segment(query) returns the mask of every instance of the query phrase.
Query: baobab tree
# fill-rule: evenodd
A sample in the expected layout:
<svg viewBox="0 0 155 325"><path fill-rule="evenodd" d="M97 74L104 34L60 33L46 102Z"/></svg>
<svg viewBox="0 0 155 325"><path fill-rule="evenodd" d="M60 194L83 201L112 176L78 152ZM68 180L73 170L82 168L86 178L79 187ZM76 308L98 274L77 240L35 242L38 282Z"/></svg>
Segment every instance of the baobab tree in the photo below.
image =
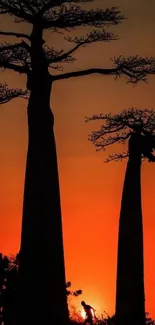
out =
<svg viewBox="0 0 155 325"><path fill-rule="evenodd" d="M116 320L118 325L130 324L134 325L138 324L145 325L145 306L144 283L143 248L142 206L141 199L141 162L145 159L151 162L155 162L155 156L152 154L155 149L155 111L146 109L142 110L134 108L122 111L122 113L114 115L108 114L95 115L85 121L101 120L102 125L99 130L91 132L89 140L96 146L97 150L104 150L108 147L117 143L124 144L128 141L128 149L126 152L113 154L106 159L107 162L114 160L118 161L126 158L128 159L123 189L120 216L119 224L118 247L117 270L116 301Z"/></svg>
<svg viewBox="0 0 155 325"><path fill-rule="evenodd" d="M68 311L65 290L65 276L63 242L59 184L56 151L54 135L54 117L50 107L50 95L53 82L64 79L98 73L105 75L121 76L125 75L131 83L146 79L147 74L154 72L154 58L142 58L137 56L125 58L121 56L113 59L113 66L109 68L96 68L73 72L52 74L55 69L60 70L63 63L75 62L74 53L80 48L98 41L109 41L116 40L117 36L112 32L105 29L111 26L118 25L124 18L119 9L115 7L104 9L86 9L85 3L92 2L87 0L75 0L73 4L72 0L0 0L0 17L7 15L13 16L16 23L26 22L32 26L32 31L28 34L11 31L0 31L1 37L14 37L20 41L12 43L0 43L0 67L28 76L26 86L30 93L27 110L28 122L28 147L23 205L22 228L20 252L18 302L18 314L19 324L40 324L45 323L49 325L52 313L52 322L66 325L68 321ZM62 49L49 48L45 42L43 32L47 29L54 33L60 31L65 33L65 38L72 46L67 52ZM82 26L91 29L87 34L77 37L67 36L67 32ZM41 253L49 262L46 270L42 264L38 267ZM25 305L25 301L29 301L29 308ZM55 282L55 278L60 279Z"/></svg>

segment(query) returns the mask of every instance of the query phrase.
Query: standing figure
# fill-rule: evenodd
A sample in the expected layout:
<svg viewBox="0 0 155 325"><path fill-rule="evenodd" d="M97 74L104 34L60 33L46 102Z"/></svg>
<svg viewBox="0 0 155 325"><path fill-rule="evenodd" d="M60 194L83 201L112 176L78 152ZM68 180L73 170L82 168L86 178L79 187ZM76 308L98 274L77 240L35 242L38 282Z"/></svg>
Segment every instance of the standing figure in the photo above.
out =
<svg viewBox="0 0 155 325"><path fill-rule="evenodd" d="M83 301L82 300L81 304L83 307L86 314L86 318L83 324L89 323L91 325L93 324L93 319L95 315L95 311L94 308L89 305L88 305Z"/></svg>

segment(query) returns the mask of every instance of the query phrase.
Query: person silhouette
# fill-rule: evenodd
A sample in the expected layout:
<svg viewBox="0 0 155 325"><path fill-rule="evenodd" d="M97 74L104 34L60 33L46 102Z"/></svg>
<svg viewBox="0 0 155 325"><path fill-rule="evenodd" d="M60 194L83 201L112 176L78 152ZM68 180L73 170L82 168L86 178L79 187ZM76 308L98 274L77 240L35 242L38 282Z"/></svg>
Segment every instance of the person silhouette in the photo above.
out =
<svg viewBox="0 0 155 325"><path fill-rule="evenodd" d="M91 325L93 324L93 317L95 316L95 312L94 308L89 305L88 305L83 301L81 301L81 305L82 305L86 314L86 319L85 319L83 324L89 323Z"/></svg>

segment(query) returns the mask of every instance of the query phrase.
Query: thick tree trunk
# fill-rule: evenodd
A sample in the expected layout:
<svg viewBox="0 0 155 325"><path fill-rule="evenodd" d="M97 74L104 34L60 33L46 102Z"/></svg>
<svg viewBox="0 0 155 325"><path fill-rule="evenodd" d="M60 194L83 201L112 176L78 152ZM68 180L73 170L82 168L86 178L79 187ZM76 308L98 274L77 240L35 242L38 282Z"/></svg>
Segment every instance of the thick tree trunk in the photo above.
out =
<svg viewBox="0 0 155 325"><path fill-rule="evenodd" d="M135 135L130 138L129 151L129 159L127 166L122 197L121 211L120 215L119 228L118 253L117 270L116 304L116 317L117 325L145 325L145 309L144 286L143 248L143 233L142 218L141 195L141 162L140 143L137 152L133 146L135 139Z"/></svg>
<svg viewBox="0 0 155 325"><path fill-rule="evenodd" d="M32 81L31 88L31 93L28 108L28 147L25 184L21 243L21 247L19 257L19 265L18 310L18 325L45 325L53 324L66 325L68 322L68 311L65 287L65 275L61 215L58 172L56 151L53 127L54 120L49 103L50 99L51 83L50 76L40 69Z"/></svg>

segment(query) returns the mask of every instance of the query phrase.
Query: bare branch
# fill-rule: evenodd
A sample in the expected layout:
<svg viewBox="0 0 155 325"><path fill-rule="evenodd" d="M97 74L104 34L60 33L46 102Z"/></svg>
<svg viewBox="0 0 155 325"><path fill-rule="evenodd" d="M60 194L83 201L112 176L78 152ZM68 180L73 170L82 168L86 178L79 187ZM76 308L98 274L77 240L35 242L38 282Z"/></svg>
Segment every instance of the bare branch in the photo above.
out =
<svg viewBox="0 0 155 325"><path fill-rule="evenodd" d="M49 65L50 64L60 62L66 63L64 62L71 63L77 60L72 56L70 55L74 52L80 47L85 44L81 42L81 43L75 45L73 48L66 52L64 52L62 48L62 50L56 50L53 48L51 48L51 49L46 47L46 56L48 60Z"/></svg>
<svg viewBox="0 0 155 325"><path fill-rule="evenodd" d="M95 9L85 10L80 7L81 6L73 5L69 5L68 7L64 5L63 5L56 9L52 9L46 12L45 12L42 23L44 28L58 28L63 29L68 28L72 28L80 26L90 26L100 28L102 28L106 26L116 25L121 22L124 18L123 14L122 16L118 7L113 7L105 9L106 10L100 9Z"/></svg>
<svg viewBox="0 0 155 325"><path fill-rule="evenodd" d="M128 78L130 82L135 83L136 83L141 80L145 82L147 81L147 75L150 74L154 74L155 72L155 58L153 57L147 58L149 57L146 57L144 58L137 55L135 56L131 56L127 58L120 56L117 58L112 59L112 61L116 64L117 68L125 74Z"/></svg>
<svg viewBox="0 0 155 325"><path fill-rule="evenodd" d="M51 59L51 61L49 60L50 63L60 62L65 60L68 58L72 58L72 63L75 59L70 55L73 53L80 47L85 46L88 44L96 42L106 41L107 42L118 39L116 35L110 32L108 32L104 30L100 31L101 30L95 30L92 32L88 33L86 37L82 36L83 37L74 37L76 38L69 37L65 37L65 39L69 42L75 43L76 45L68 51L64 53L62 50L62 54Z"/></svg>
<svg viewBox="0 0 155 325"><path fill-rule="evenodd" d="M123 76L127 77L127 82L133 83L135 84L139 82L139 81L143 81L146 82L147 80L147 75L151 74L155 74L155 59L154 57L148 58L149 57L143 58L136 56L135 57L123 58L122 60L122 64L119 63L119 59L115 59L114 61L116 66L113 68L108 69L96 68L89 69L85 70L75 71L54 76L54 80L59 80L71 78L73 77L84 76L92 74L114 75L117 78Z"/></svg>
<svg viewBox="0 0 155 325"><path fill-rule="evenodd" d="M129 153L128 152L124 152L122 153L118 153L109 155L109 157L104 160L106 163L113 161L117 161L115 162L122 161L124 159L129 157Z"/></svg>
<svg viewBox="0 0 155 325"><path fill-rule="evenodd" d="M23 5L21 1L20 4L23 10L24 10L25 4L27 8L25 8L29 10L29 11L33 16L34 17L35 17L37 13L36 6L34 6L34 0L33 2L29 0L24 0L24 1Z"/></svg>
<svg viewBox="0 0 155 325"><path fill-rule="evenodd" d="M101 29L96 29L86 34L86 38L85 36L77 37L71 38L73 37L65 37L66 40L73 43L83 45L99 41L104 41L108 42L114 40L118 40L118 36L111 32L109 32L103 28L100 30Z"/></svg>
<svg viewBox="0 0 155 325"><path fill-rule="evenodd" d="M28 97L28 93L25 89L25 91L21 89L12 89L8 88L7 84L1 84L0 82L0 104L3 104L8 102L14 98L21 97L27 99Z"/></svg>
<svg viewBox="0 0 155 325"><path fill-rule="evenodd" d="M74 62L75 60L75 58L70 55L75 52L79 47L85 46L88 44L99 41L105 41L116 40L117 38L113 33L105 31L106 30L99 31L101 30L95 30L92 32L88 33L86 37L74 37L76 38L69 37L65 37L65 38L68 42L75 43L76 45L68 51L64 53L63 50L60 50L60 52L54 53L55 51L52 47L51 55L49 55L50 52L48 48L48 60L49 64L59 62Z"/></svg>
<svg viewBox="0 0 155 325"><path fill-rule="evenodd" d="M13 50L18 48L23 45L22 41L21 43L14 43L16 44L8 43L4 43L6 44L1 43L0 46L0 53L3 53L1 52L12 50L13 52Z"/></svg>
<svg viewBox="0 0 155 325"><path fill-rule="evenodd" d="M103 124L101 126L98 131L93 131L89 137L89 141L93 143L97 149L97 151L101 150L105 150L107 147L116 143L123 144L134 134L139 134L143 142L142 158L146 158L150 161L155 161L155 157L152 153L155 148L155 111L147 109L141 110L143 109L129 108L131 109L124 110L119 114L106 114L94 115L91 117L86 117L86 122L93 121L101 120ZM106 160L108 162L112 160L117 160L122 159L128 157L128 152L126 153L122 153L110 155Z"/></svg>
<svg viewBox="0 0 155 325"><path fill-rule="evenodd" d="M26 42L22 42L20 43L12 44L8 43L4 44L0 44L0 68L9 69L13 70L20 73L28 73L30 68L31 59L30 58L30 53L28 52L29 48L28 44L24 43Z"/></svg>
<svg viewBox="0 0 155 325"><path fill-rule="evenodd" d="M61 0L61 2L57 0L6 0L1 0L0 3L0 14L4 14L9 13L7 14L15 16L15 22L19 22L26 21L33 24L36 18L39 17L41 18L46 11L56 6L61 7L63 3L67 3L71 4L73 2L69 0ZM74 0L74 3L91 2L94 0Z"/></svg>
<svg viewBox="0 0 155 325"><path fill-rule="evenodd" d="M34 22L34 18L31 11L29 10L29 6L26 6L26 1L22 1L22 4L21 1L13 0L1 0L0 3L0 14L9 13L7 14L12 15L19 19L15 22L20 21L18 22L24 21L28 21L26 22L32 23Z"/></svg>
<svg viewBox="0 0 155 325"><path fill-rule="evenodd" d="M23 33L9 32L0 31L0 35L5 36L15 36L17 38L25 38L29 40L30 41L31 41L31 37L28 35Z"/></svg>
<svg viewBox="0 0 155 325"><path fill-rule="evenodd" d="M55 81L60 80L67 79L80 76L85 76L93 74L97 74L110 75L117 75L119 71L116 69L93 68L92 69L88 69L84 70L75 71L67 73L65 73L58 75L53 76L53 80Z"/></svg>
<svg viewBox="0 0 155 325"><path fill-rule="evenodd" d="M105 150L106 147L116 143L119 143L124 144L125 142L130 136L132 132L128 132L128 133L121 131L123 132L117 132L115 135L106 137L105 136L106 133L107 136L108 132L107 132L103 135L101 137L101 131L99 137L99 132L95 132L95 130L89 138L89 142L90 141L94 144L97 149L97 151L104 150Z"/></svg>
<svg viewBox="0 0 155 325"><path fill-rule="evenodd" d="M63 50L57 50L54 48L53 47L51 48L45 45L44 48L45 55L49 65L51 67L58 70L63 71L63 69L62 65L60 70L60 65L59 65L59 69L57 69L58 65L56 65L54 64L58 62L67 63L73 63L75 60L75 58L70 55L63 55Z"/></svg>
<svg viewBox="0 0 155 325"><path fill-rule="evenodd" d="M62 1L56 0L49 0L49 2L48 0L46 4L45 2L45 5L40 9L39 14L40 16L44 14L47 11L55 7L60 6L61 6L65 3L70 3L68 4L77 3L81 3L94 2L94 0L73 0L75 1L71 0L60 0Z"/></svg>
<svg viewBox="0 0 155 325"><path fill-rule="evenodd" d="M59 62L67 62L65 61L69 58L70 59L72 58L73 61L72 62L76 60L70 55L74 52L81 46L83 45L79 43L80 44L77 44L71 49L67 52L64 53L63 50L60 50L59 53L59 55L57 51L57 53L58 55L55 55L53 50L53 53L50 53L53 55L48 56L48 60L49 64Z"/></svg>
<svg viewBox="0 0 155 325"><path fill-rule="evenodd" d="M4 67L3 68L5 69L12 70L21 74L27 74L29 72L26 68L26 67L13 64L8 62L3 61L1 62L0 63L0 68Z"/></svg>

